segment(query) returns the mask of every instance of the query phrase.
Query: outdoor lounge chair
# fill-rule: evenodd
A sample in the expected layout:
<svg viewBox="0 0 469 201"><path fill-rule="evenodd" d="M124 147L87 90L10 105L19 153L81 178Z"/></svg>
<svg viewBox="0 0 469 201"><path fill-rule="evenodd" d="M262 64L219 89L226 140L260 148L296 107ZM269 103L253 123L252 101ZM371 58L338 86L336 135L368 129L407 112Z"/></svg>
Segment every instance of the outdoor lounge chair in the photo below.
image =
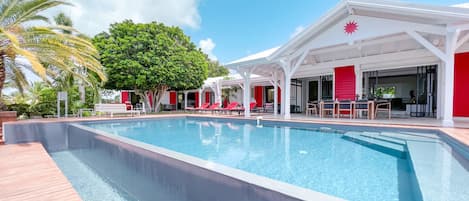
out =
<svg viewBox="0 0 469 201"><path fill-rule="evenodd" d="M349 116L351 120L353 115L352 112L352 102L349 100L341 100L340 102L339 100L338 107L337 117L341 118L340 117L340 116L342 112L346 112L350 115Z"/></svg>
<svg viewBox="0 0 469 201"><path fill-rule="evenodd" d="M184 110L195 111L196 111L208 108L210 105L210 103L205 103L200 106L195 108L193 107L188 107Z"/></svg>
<svg viewBox="0 0 469 201"><path fill-rule="evenodd" d="M274 104L272 103L265 103L263 108L263 112L266 113L275 111L274 110Z"/></svg>
<svg viewBox="0 0 469 201"><path fill-rule="evenodd" d="M357 115L363 113L361 112L366 112L368 116L369 119L373 114L370 113L369 103L368 100L364 99L362 100L357 100L354 105L354 113L353 117L356 118L359 116Z"/></svg>
<svg viewBox="0 0 469 201"><path fill-rule="evenodd" d="M380 100L376 102L375 117L376 118L378 114L378 112L387 112L388 114L388 118L391 119L391 102L387 100Z"/></svg>
<svg viewBox="0 0 469 201"><path fill-rule="evenodd" d="M215 109L215 111L224 112L230 112L237 108L239 104L238 102L232 102L225 107L226 108L221 108Z"/></svg>
<svg viewBox="0 0 469 201"><path fill-rule="evenodd" d="M307 116L315 114L316 116L318 113L318 106L317 101L312 102L308 103L307 104L306 114Z"/></svg>
<svg viewBox="0 0 469 201"><path fill-rule="evenodd" d="M221 104L217 102L213 104L209 107L204 109L201 109L201 111L211 111L212 113L218 109L220 105Z"/></svg>
<svg viewBox="0 0 469 201"><path fill-rule="evenodd" d="M255 102L251 102L250 105L250 111L255 112L257 112L258 111L256 107L257 103ZM243 107L239 108L234 108L229 111L237 111L239 115L242 114L240 113L245 111L245 108Z"/></svg>
<svg viewBox="0 0 469 201"><path fill-rule="evenodd" d="M326 101L321 101L320 106L321 104L320 111L320 117L322 118L325 114L327 112L331 112L333 118L335 118L335 101L333 100L324 100Z"/></svg>

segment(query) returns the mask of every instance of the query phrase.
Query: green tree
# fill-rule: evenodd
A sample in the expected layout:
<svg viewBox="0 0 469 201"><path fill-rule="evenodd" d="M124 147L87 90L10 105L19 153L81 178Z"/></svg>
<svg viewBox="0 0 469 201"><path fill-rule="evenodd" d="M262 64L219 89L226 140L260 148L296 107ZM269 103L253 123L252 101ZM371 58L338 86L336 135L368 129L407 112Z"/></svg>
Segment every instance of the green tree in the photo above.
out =
<svg viewBox="0 0 469 201"><path fill-rule="evenodd" d="M220 62L216 61L211 61L208 66L208 77L214 77L227 76L229 74L229 70L223 66L218 63Z"/></svg>
<svg viewBox="0 0 469 201"><path fill-rule="evenodd" d="M108 80L105 84L105 88L121 90L135 90L138 95L143 99L146 107L150 111L159 111L159 107L164 93L169 89L180 90L193 89L201 86L207 77L207 69L208 63L207 56L198 49L183 32L179 27L168 27L161 23L154 22L145 24L134 23L129 20L120 23L112 24L108 33L103 33L96 35L93 41L100 53L102 63L108 76ZM148 96L149 93L153 97L151 105Z"/></svg>
<svg viewBox="0 0 469 201"><path fill-rule="evenodd" d="M21 86L27 85L26 78L22 69L30 69L46 81L48 77L53 77L58 76L56 68L67 72L74 73L78 77L82 76L75 73L75 69L84 67L91 71L95 72L102 80L106 80L102 67L97 58L99 55L94 46L89 41L79 37L74 34L64 34L63 31L69 31L72 33L78 33L77 31L67 26L49 24L49 19L41 14L41 12L60 5L70 5L64 1L50 0L4 0L0 2L0 96L6 79L15 80ZM46 22L47 26L31 25L36 23L30 23L37 21ZM7 72L16 72L9 74L13 76L7 77Z"/></svg>

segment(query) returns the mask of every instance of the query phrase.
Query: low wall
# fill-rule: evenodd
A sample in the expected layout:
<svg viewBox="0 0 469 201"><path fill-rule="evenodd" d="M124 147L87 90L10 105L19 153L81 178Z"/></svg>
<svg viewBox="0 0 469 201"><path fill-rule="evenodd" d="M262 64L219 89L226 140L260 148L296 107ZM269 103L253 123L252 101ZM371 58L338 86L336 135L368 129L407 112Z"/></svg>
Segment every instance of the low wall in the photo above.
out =
<svg viewBox="0 0 469 201"><path fill-rule="evenodd" d="M139 200L184 200L199 201L212 200L235 201L247 201L251 200L262 201L337 200L341 199L255 175L231 168L225 167L210 163L204 160L138 142L125 138L108 134L82 125L64 121L65 122L21 122L5 124L5 144L12 144L34 142L41 142L48 152L69 151L77 158L86 164L101 176L110 180L128 194ZM141 121L146 119L134 119L130 121ZM245 120L235 120L241 122L249 122Z"/></svg>
<svg viewBox="0 0 469 201"><path fill-rule="evenodd" d="M241 201L246 200L266 201L270 200L275 201L288 201L299 200L277 192L252 184L200 167L195 166L189 163L169 157L156 151L141 147L143 145L135 146L125 142L85 129L80 126L71 125L69 128L69 149L80 159L92 167L98 167L94 170L105 177L112 179L114 183L117 183L130 194L134 195L139 200L155 200L155 198L164 199L160 196L170 194L176 197L176 200L188 200L199 201L212 200Z"/></svg>

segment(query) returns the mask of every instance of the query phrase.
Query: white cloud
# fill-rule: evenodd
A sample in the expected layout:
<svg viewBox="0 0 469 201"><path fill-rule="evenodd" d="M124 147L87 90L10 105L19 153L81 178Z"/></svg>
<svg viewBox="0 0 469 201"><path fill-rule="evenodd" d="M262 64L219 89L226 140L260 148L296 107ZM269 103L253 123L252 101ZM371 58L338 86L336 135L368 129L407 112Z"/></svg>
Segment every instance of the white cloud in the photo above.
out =
<svg viewBox="0 0 469 201"><path fill-rule="evenodd" d="M468 2L466 3L465 3L454 5L452 6L454 7L469 8L469 2Z"/></svg>
<svg viewBox="0 0 469 201"><path fill-rule="evenodd" d="M304 32L305 27L301 25L299 26L297 26L294 31L290 36L290 38L292 38L296 36L302 32L303 30Z"/></svg>
<svg viewBox="0 0 469 201"><path fill-rule="evenodd" d="M107 0L96 1L84 0L70 0L74 6L61 7L50 12L51 15L54 15L61 11L70 16L74 23L74 27L86 34L92 36L108 29L110 24L122 21L126 19L131 19L135 22L148 22L155 21L162 22L169 25L194 28L195 29L199 28L201 22L201 18L198 10L199 0L115 0L111 1Z"/></svg>
<svg viewBox="0 0 469 201"><path fill-rule="evenodd" d="M210 59L216 61L217 59L218 58L214 55L213 51L216 46L216 45L212 40L211 38L206 38L208 39L200 40L199 42L199 46L203 52L207 54Z"/></svg>

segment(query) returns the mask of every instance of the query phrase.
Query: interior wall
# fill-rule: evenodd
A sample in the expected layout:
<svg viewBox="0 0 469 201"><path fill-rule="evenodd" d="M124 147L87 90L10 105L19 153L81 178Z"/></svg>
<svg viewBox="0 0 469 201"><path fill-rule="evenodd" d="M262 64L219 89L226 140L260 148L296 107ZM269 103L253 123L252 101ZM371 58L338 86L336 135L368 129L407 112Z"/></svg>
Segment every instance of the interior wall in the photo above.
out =
<svg viewBox="0 0 469 201"><path fill-rule="evenodd" d="M412 90L416 91L417 86L416 81L416 76L414 75L405 75L407 76L386 77L379 77L378 79L378 83L377 87L395 87L395 98L402 98L404 102L410 99L410 91ZM370 78L370 83L375 81L373 77L371 80Z"/></svg>

